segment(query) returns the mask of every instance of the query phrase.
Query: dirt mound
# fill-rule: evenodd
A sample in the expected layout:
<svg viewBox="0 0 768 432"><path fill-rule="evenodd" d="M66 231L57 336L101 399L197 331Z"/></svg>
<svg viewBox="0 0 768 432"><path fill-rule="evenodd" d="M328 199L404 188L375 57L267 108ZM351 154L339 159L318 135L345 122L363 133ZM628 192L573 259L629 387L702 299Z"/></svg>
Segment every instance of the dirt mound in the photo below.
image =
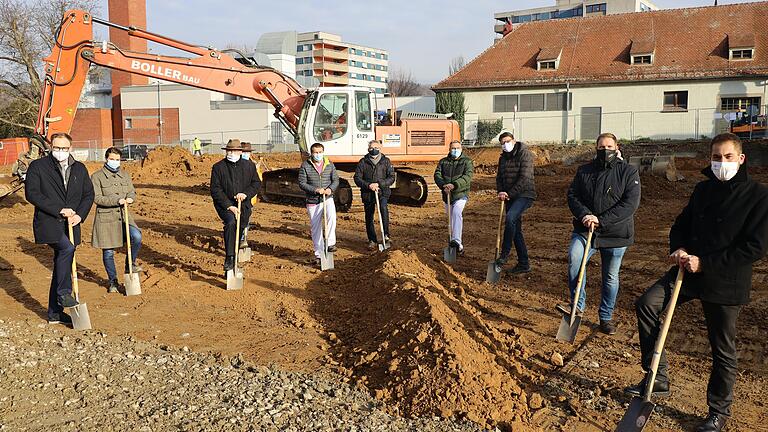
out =
<svg viewBox="0 0 768 432"><path fill-rule="evenodd" d="M187 150L177 146L175 147L158 147L149 152L147 156L141 163L139 167L134 169L134 177L139 179L148 177L152 177L156 178L161 176L184 177L191 177L203 175L210 175L210 171L213 164L220 159L218 156L210 155L206 155L200 158L196 158Z"/></svg>
<svg viewBox="0 0 768 432"><path fill-rule="evenodd" d="M530 420L531 408L540 409L544 402L537 393L527 394L523 382L532 382L532 374L522 365L530 355L521 336L513 329L507 334L491 328L485 323L465 292L466 280L426 253L423 259L415 252L393 251L387 256L378 256L358 263L354 271L338 273L326 279L331 296L322 307L333 314L325 325L331 330L330 341L338 347L331 365L340 365L346 374L369 389L378 399L396 407L398 414L410 416L425 415L466 418L485 426L509 425ZM370 275L366 284L359 283L361 274Z"/></svg>

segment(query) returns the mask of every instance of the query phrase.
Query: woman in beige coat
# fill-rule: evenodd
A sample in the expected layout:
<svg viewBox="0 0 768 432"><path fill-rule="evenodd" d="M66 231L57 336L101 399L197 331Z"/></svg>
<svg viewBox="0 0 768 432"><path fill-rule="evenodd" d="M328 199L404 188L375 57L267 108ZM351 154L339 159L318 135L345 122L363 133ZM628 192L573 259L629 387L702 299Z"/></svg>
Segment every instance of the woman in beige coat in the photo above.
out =
<svg viewBox="0 0 768 432"><path fill-rule="evenodd" d="M132 204L137 196L129 174L120 169L121 151L114 147L110 147L105 154L106 162L103 168L93 174L91 178L94 188L94 201L97 206L93 230L92 245L103 250L103 261L109 280L108 293L118 293L117 273L114 261L114 249L122 247L125 241L124 203ZM136 261L141 245L141 232L130 215L129 217L132 262L134 273L142 270L136 266ZM126 255L125 272L128 273L128 258Z"/></svg>

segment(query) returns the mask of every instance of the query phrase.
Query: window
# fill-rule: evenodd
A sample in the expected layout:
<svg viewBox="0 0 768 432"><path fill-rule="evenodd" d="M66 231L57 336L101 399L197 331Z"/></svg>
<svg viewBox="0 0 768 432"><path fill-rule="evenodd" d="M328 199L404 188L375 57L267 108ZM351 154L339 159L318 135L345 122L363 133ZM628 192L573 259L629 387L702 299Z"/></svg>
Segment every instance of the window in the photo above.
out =
<svg viewBox="0 0 768 432"><path fill-rule="evenodd" d="M564 111L568 110L567 102L569 102L568 97L568 93L551 93L546 95L546 111ZM572 99L570 102L572 103Z"/></svg>
<svg viewBox="0 0 768 432"><path fill-rule="evenodd" d="M345 135L347 131L347 95L342 93L326 93L321 96L318 103L314 125L314 135L316 140L321 142L339 138Z"/></svg>
<svg viewBox="0 0 768 432"><path fill-rule="evenodd" d="M302 58L304 59L304 64L311 64L312 62L312 57L306 57Z"/></svg>
<svg viewBox="0 0 768 432"><path fill-rule="evenodd" d="M124 124L124 129L132 129L132 119L130 118L125 118L124 120L125 126Z"/></svg>
<svg viewBox="0 0 768 432"><path fill-rule="evenodd" d="M636 55L632 56L632 64L635 65L648 65L652 64L653 55L651 54L645 54L643 55Z"/></svg>
<svg viewBox="0 0 768 432"><path fill-rule="evenodd" d="M734 49L730 50L731 60L748 60L753 58L754 54L754 48L746 48L744 49Z"/></svg>
<svg viewBox="0 0 768 432"><path fill-rule="evenodd" d="M388 55L386 54L382 54L382 59L386 60L388 59Z"/></svg>
<svg viewBox="0 0 768 432"><path fill-rule="evenodd" d="M752 111L754 106L759 112L761 101L761 97L722 97L720 103L720 112L733 111Z"/></svg>
<svg viewBox="0 0 768 432"><path fill-rule="evenodd" d="M586 8L586 13L598 13L602 12L604 15L607 10L606 3L600 3L598 4L587 5Z"/></svg>
<svg viewBox="0 0 768 432"><path fill-rule="evenodd" d="M297 52L302 52L304 50L304 46L302 45L298 45L297 48Z"/></svg>
<svg viewBox="0 0 768 432"><path fill-rule="evenodd" d="M304 59L302 58L296 58L296 64L302 64L304 63Z"/></svg>
<svg viewBox="0 0 768 432"><path fill-rule="evenodd" d="M550 60L546 61L540 61L538 62L539 70L555 70L556 68L556 61L554 60Z"/></svg>
<svg viewBox="0 0 768 432"><path fill-rule="evenodd" d="M358 131L371 131L372 129L370 100L367 92L355 92L356 123Z"/></svg>
<svg viewBox="0 0 768 432"><path fill-rule="evenodd" d="M515 105L518 105L518 95L495 95L493 103L493 112L513 112Z"/></svg>
<svg viewBox="0 0 768 432"><path fill-rule="evenodd" d="M544 111L544 102L545 96L542 92L542 94L534 94L520 95L519 111L523 112Z"/></svg>
<svg viewBox="0 0 768 432"><path fill-rule="evenodd" d="M664 92L663 107L663 111L683 111L687 110L688 104L688 91L673 91L671 92Z"/></svg>

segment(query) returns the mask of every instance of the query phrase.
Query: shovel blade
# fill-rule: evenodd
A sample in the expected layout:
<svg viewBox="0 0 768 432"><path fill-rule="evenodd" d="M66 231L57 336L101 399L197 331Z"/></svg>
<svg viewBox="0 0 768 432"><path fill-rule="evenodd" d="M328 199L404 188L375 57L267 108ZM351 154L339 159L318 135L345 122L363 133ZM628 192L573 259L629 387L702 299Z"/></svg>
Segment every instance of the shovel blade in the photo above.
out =
<svg viewBox="0 0 768 432"><path fill-rule="evenodd" d="M452 246L447 246L449 247L444 248L444 261L447 263L455 263L457 259L457 250L456 248Z"/></svg>
<svg viewBox="0 0 768 432"><path fill-rule="evenodd" d="M486 277L486 282L493 284L495 284L499 282L502 268L494 261L490 261L488 265Z"/></svg>
<svg viewBox="0 0 768 432"><path fill-rule="evenodd" d="M385 242L383 243L379 243L378 246L379 251L382 252L390 248L390 244Z"/></svg>
<svg viewBox="0 0 768 432"><path fill-rule="evenodd" d="M226 287L227 291L234 290L239 290L243 288L243 275L242 271L238 270L237 273L234 269L232 270L228 270L226 274L227 276L227 285Z"/></svg>
<svg viewBox="0 0 768 432"><path fill-rule="evenodd" d="M556 340L566 342L573 343L579 328L581 320L581 316L576 316L571 324L571 318L570 314L568 314L563 316L556 336Z"/></svg>
<svg viewBox="0 0 768 432"><path fill-rule="evenodd" d="M639 397L633 397L625 414L615 430L617 432L638 432L642 431L649 421L651 415L655 407L654 403L645 400Z"/></svg>
<svg viewBox="0 0 768 432"><path fill-rule="evenodd" d="M81 303L75 306L67 308L68 312L72 319L73 329L78 330L89 330L92 328L87 306L85 303Z"/></svg>
<svg viewBox="0 0 768 432"><path fill-rule="evenodd" d="M324 271L329 270L333 270L334 268L334 260L333 253L331 252L327 252L329 253L321 254L320 258L321 270Z"/></svg>
<svg viewBox="0 0 768 432"><path fill-rule="evenodd" d="M238 263L240 263L249 262L252 256L252 251L250 247L247 247L239 249L238 256Z"/></svg>
<svg viewBox="0 0 768 432"><path fill-rule="evenodd" d="M125 295L128 296L141 295L141 289L139 273L133 273L125 273L124 277Z"/></svg>

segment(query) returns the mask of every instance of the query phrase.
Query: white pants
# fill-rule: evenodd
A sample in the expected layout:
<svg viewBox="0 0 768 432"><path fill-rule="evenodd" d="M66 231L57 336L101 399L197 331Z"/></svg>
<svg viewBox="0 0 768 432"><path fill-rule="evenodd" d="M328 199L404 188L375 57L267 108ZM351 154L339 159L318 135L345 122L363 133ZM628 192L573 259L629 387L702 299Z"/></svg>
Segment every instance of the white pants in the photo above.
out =
<svg viewBox="0 0 768 432"><path fill-rule="evenodd" d="M451 240L456 242L460 245L460 249L463 249L462 237L463 225L463 211L467 202L467 198L462 198L453 203L451 216ZM445 204L446 214L451 207L447 204Z"/></svg>
<svg viewBox="0 0 768 432"><path fill-rule="evenodd" d="M307 205L307 211L310 219L311 235L313 241L315 257L320 257L324 250L323 237L323 203L315 205ZM335 232L336 226L336 213L335 204L333 198L329 198L325 200L327 206L326 211L327 215L327 225L326 229L328 242L328 246L332 246L336 244L336 236Z"/></svg>

